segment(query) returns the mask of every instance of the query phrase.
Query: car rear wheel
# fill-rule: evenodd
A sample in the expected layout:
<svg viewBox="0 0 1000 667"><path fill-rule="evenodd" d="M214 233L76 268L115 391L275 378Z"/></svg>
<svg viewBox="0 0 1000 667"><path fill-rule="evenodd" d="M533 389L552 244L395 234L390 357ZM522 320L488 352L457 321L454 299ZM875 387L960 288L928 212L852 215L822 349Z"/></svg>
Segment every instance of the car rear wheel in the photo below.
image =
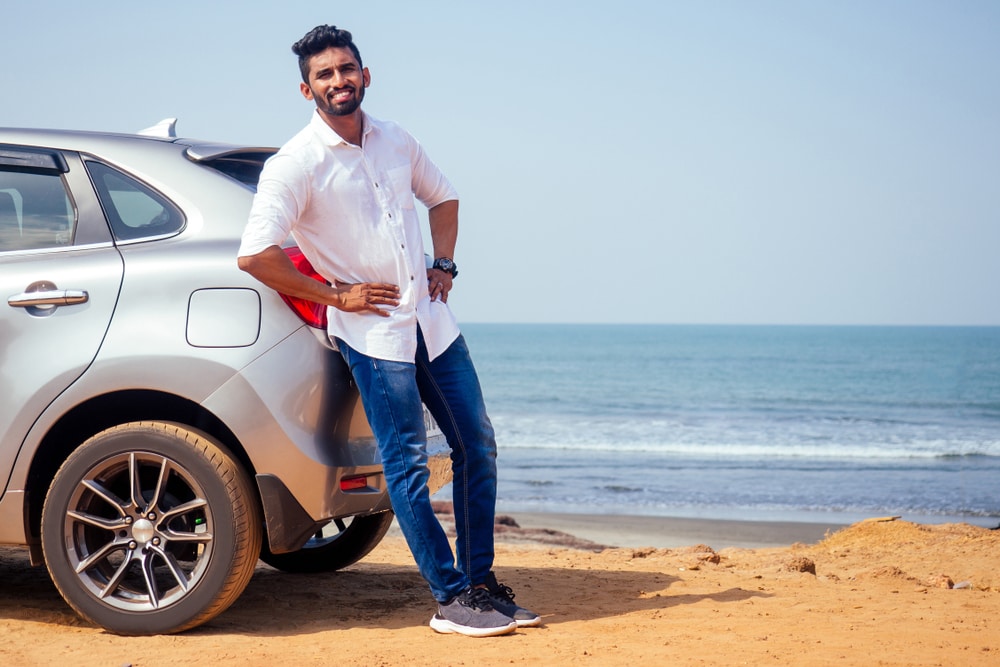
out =
<svg viewBox="0 0 1000 667"><path fill-rule="evenodd" d="M42 519L42 541L47 568L62 596L81 616L114 633L132 635L171 633L194 627L221 613L240 595L251 578L259 553L262 533L260 511L246 474L224 447L206 435L177 424L158 422L136 422L107 429L88 440L67 459L56 475L45 500Z"/></svg>
<svg viewBox="0 0 1000 667"><path fill-rule="evenodd" d="M315 573L333 571L346 567L360 560L379 544L392 524L394 514L390 511L364 516L358 516L344 520L338 519L328 524L321 530L314 534L299 551L274 555L265 545L261 554L261 560L275 568L290 573Z"/></svg>

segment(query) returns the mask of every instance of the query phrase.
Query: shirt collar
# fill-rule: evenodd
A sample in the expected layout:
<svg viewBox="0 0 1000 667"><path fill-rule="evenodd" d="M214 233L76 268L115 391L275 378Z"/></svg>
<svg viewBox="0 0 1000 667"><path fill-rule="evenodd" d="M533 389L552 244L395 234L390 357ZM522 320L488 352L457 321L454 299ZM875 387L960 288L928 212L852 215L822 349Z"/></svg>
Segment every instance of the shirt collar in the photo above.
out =
<svg viewBox="0 0 1000 667"><path fill-rule="evenodd" d="M340 145L351 145L344 139L331 128L323 119L320 115L318 110L314 110L310 122L313 129L318 135L324 144L331 146ZM363 124L362 136L364 137L374 130L374 119L362 110Z"/></svg>

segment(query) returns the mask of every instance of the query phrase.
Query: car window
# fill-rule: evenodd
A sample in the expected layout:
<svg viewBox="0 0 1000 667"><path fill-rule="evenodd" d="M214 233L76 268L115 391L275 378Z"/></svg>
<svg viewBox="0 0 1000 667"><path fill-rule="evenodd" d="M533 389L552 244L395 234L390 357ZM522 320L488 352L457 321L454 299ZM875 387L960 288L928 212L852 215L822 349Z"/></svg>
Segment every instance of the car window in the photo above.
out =
<svg viewBox="0 0 1000 667"><path fill-rule="evenodd" d="M185 221L182 212L165 197L134 178L105 164L87 160L87 168L91 175L103 207L111 225L114 236L119 240L131 240L175 234L182 229Z"/></svg>
<svg viewBox="0 0 1000 667"><path fill-rule="evenodd" d="M40 249L72 245L76 213L60 174L36 171L8 170L0 168L0 252L15 250Z"/></svg>
<svg viewBox="0 0 1000 667"><path fill-rule="evenodd" d="M265 161L270 153L253 152L244 154L233 154L220 158L198 161L202 165L220 172L236 180L256 192L258 181Z"/></svg>

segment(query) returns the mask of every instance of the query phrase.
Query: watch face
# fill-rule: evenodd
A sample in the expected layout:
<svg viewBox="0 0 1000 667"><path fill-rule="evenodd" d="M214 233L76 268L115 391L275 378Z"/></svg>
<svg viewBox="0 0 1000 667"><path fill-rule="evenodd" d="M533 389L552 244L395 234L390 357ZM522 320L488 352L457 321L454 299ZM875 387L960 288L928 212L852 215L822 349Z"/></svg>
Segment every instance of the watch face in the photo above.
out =
<svg viewBox="0 0 1000 667"><path fill-rule="evenodd" d="M451 260L447 258L440 258L435 261L435 267L441 270L449 273L453 272L455 267L455 263Z"/></svg>

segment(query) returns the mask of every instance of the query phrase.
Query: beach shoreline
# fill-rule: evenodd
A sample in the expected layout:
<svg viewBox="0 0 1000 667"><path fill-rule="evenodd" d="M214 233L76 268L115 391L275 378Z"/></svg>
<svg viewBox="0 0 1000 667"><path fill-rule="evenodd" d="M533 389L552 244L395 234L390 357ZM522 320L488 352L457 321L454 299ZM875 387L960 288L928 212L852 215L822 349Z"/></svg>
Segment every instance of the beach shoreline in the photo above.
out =
<svg viewBox="0 0 1000 667"><path fill-rule="evenodd" d="M814 543L847 525L816 522L805 522L648 516L562 513L508 512L500 515L512 517L520 527L558 530L595 543L615 547L676 548L706 543L716 549L729 548L761 548L783 546L799 543Z"/></svg>
<svg viewBox="0 0 1000 667"><path fill-rule="evenodd" d="M878 514L852 515L813 513L816 518L807 521L808 513L797 513L796 519L775 519L740 516L729 518L565 512L498 511L498 516L509 516L524 528L546 528L570 533L580 538L613 547L638 547L675 548L701 543L718 548L763 548L816 543L833 533L851 525L884 517ZM906 513L890 516L920 525L965 524L988 529L1000 528L1000 517L960 517Z"/></svg>
<svg viewBox="0 0 1000 667"><path fill-rule="evenodd" d="M817 522L742 519L726 519L593 513L496 511L496 541L526 542L534 540L578 548L617 548L640 547L663 549L705 544L717 549L728 548L761 548L814 543L849 524ZM448 532L454 536L453 510L450 501L432 501L437 515ZM394 521L391 534L402 535Z"/></svg>

